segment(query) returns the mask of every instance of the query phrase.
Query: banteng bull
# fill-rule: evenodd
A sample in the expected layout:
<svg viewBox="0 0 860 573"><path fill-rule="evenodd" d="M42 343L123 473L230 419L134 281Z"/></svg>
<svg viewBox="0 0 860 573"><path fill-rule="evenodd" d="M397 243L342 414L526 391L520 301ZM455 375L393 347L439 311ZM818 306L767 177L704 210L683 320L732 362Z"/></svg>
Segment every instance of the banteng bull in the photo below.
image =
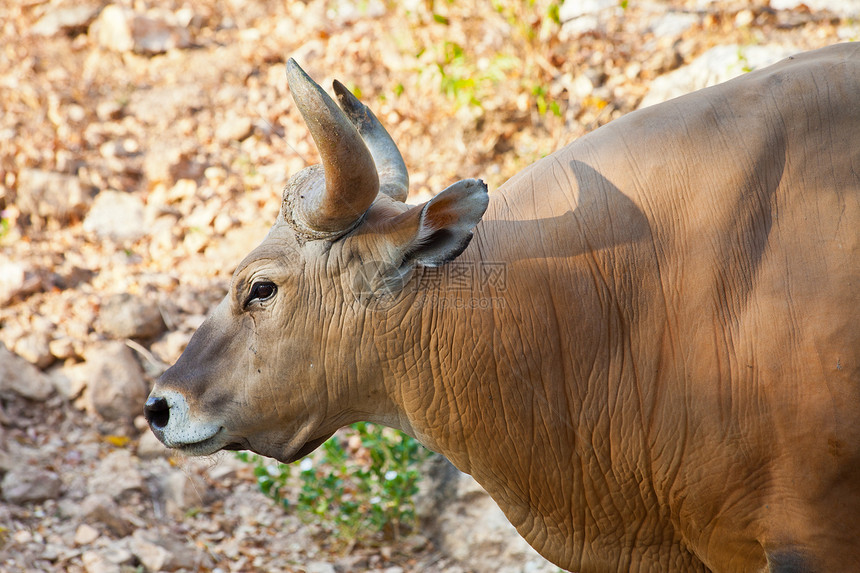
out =
<svg viewBox="0 0 860 573"><path fill-rule="evenodd" d="M555 564L576 571L860 571L860 86L860 44L843 44L789 58L777 65L618 119L530 166L492 194L477 180L460 181L419 207L405 205L408 181L401 155L371 112L335 81L340 108L291 60L287 67L291 92L321 153L322 165L306 168L289 179L277 221L264 241L237 267L227 296L195 334L179 361L160 378L144 408L153 432L168 446L193 455L244 448L288 463L309 453L342 426L362 419L399 428L446 457L484 486L528 542Z"/></svg>

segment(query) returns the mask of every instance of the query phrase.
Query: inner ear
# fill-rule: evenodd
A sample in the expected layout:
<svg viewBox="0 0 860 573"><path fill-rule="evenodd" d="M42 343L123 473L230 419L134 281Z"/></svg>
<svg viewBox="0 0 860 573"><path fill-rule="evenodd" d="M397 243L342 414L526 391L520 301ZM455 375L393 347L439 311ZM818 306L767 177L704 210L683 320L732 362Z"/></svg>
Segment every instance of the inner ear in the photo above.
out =
<svg viewBox="0 0 860 573"><path fill-rule="evenodd" d="M487 187L482 180L466 179L455 183L415 210L420 210L416 221L411 211L406 213L407 226L413 227L407 235L407 241L402 246L402 264L408 264L414 261L425 266L440 266L455 259L466 249L473 235L472 231L478 223L486 210L488 203Z"/></svg>
<svg viewBox="0 0 860 573"><path fill-rule="evenodd" d="M403 256L402 265L406 266L415 261L425 266L437 267L453 260L463 252L470 242L472 237L472 232L458 238L455 233L443 228L435 231L415 242Z"/></svg>

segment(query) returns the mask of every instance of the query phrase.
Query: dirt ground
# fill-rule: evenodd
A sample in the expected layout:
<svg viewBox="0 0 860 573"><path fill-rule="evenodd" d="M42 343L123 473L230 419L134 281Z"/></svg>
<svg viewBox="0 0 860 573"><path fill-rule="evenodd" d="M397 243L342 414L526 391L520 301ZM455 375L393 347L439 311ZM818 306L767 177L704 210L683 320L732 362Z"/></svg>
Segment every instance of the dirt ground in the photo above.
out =
<svg viewBox="0 0 860 573"><path fill-rule="evenodd" d="M157 375L176 359L195 328L224 293L235 264L266 234L278 211L282 186L291 174L317 160L316 151L286 88L285 60L292 56L325 88L338 77L375 111L400 147L411 176L410 200L419 201L466 177L482 177L493 190L522 167L637 107L655 80L720 45L747 46L785 46L797 51L860 38L856 15L815 10L789 2L710 2L703 0L578 2L445 0L163 1L27 0L0 4L0 344L0 375L0 571L388 571L476 571L442 552L435 540L418 532L397 543L357 545L344 554L317 529L280 510L257 492L250 468L229 455L213 460L177 460L158 447L139 415L143 398Z"/></svg>

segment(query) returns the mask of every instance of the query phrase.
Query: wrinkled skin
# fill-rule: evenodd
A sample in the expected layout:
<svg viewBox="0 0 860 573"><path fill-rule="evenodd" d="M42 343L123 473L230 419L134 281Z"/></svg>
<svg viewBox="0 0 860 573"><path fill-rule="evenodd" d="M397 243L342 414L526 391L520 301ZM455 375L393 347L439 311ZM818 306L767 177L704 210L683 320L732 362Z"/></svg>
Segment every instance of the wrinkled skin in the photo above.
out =
<svg viewBox="0 0 860 573"><path fill-rule="evenodd" d="M447 457L486 488L522 535L543 555L562 567L578 571L860 571L860 70L860 46L846 44L794 57L769 68L617 120L529 167L487 198L478 182L462 182L431 206L411 208L381 193L358 226L337 240L300 240L281 215L267 238L236 270L229 293L153 391L170 409L146 413L157 435L169 446L194 454L241 447L288 462L306 454L343 425L365 419L401 429ZM470 265L478 274L470 284L461 275ZM462 254L457 254L473 225L474 237Z"/></svg>

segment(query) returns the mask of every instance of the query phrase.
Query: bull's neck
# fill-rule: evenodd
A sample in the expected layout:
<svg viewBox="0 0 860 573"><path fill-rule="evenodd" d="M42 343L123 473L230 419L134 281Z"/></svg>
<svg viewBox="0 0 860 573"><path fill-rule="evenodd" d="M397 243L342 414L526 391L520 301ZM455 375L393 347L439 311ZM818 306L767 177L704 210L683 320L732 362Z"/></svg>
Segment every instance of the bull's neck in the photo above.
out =
<svg viewBox="0 0 860 573"><path fill-rule="evenodd" d="M383 367L385 381L403 416L401 426L430 447L446 455L459 469L474 474L493 465L487 461L487 448L509 448L526 436L518 436L510 422L534 415L535 409L547 412L547 421L554 415L565 421L570 414L553 403L562 398L545 395L544 389L525 384L516 390L530 393L517 399L511 391L517 380L538 380L545 377L541 371L562 353L557 340L546 340L552 329L545 324L529 324L516 310L531 305L551 322L552 302L548 297L546 269L534 263L536 251L524 262L511 259L521 254L521 247L503 243L511 240L504 218L492 201L486 218L476 229L473 241L458 259L436 268L419 267L405 289L400 311L390 313L385 325L385 335L377 338L377 344L386 344L378 355L387 357Z"/></svg>

